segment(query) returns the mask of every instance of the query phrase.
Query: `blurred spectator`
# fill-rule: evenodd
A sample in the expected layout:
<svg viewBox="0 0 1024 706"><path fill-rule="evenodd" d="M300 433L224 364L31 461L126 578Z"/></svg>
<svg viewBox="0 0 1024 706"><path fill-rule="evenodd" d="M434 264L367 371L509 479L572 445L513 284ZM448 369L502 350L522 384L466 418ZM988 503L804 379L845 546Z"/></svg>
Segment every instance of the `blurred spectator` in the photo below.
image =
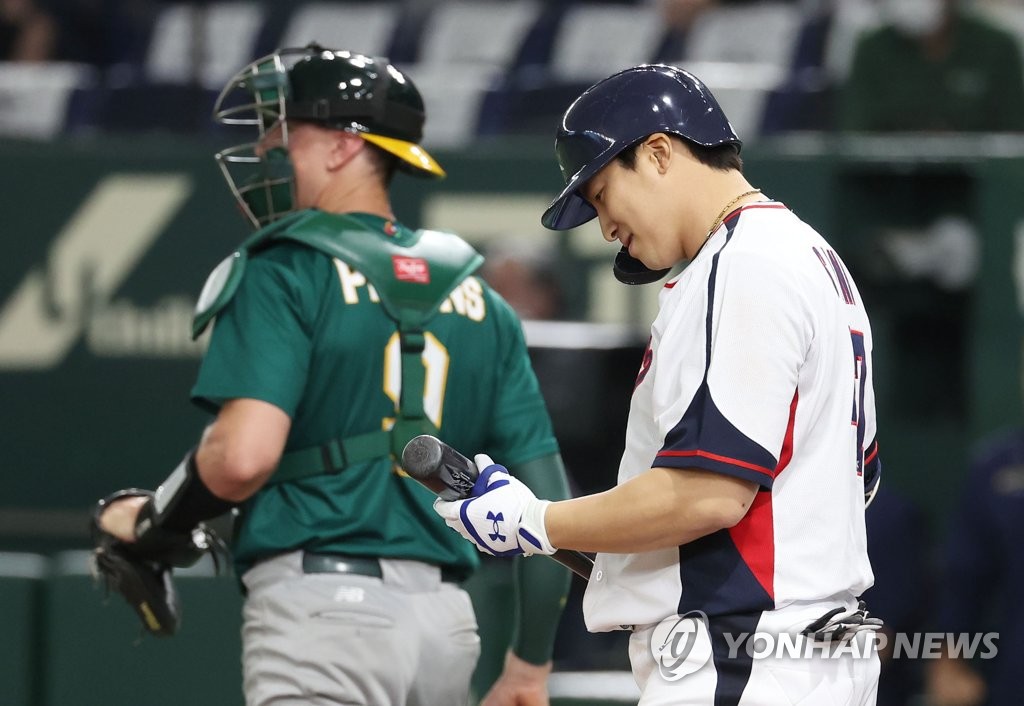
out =
<svg viewBox="0 0 1024 706"><path fill-rule="evenodd" d="M0 61L27 61L38 62L50 60L53 56L56 34L55 23L51 16L32 0L0 0Z"/></svg>
<svg viewBox="0 0 1024 706"><path fill-rule="evenodd" d="M697 16L710 7L717 4L718 0L656 0L659 9L667 24L676 31L681 32L687 31Z"/></svg>
<svg viewBox="0 0 1024 706"><path fill-rule="evenodd" d="M865 515L869 556L875 578L874 585L862 595L872 613L884 621L883 631L888 639L885 648L880 651L881 666L877 706L905 706L923 689L920 663L916 660L892 658L896 633L914 633L924 629L927 612L932 607L928 599L934 592L931 564L931 539L923 509L915 502L883 483L879 488Z"/></svg>
<svg viewBox="0 0 1024 706"><path fill-rule="evenodd" d="M951 655L928 663L928 695L932 706L1019 706L1021 702L1019 669L1024 663L1024 605L1017 594L1024 583L1024 553L1021 548L1024 537L1024 427L982 442L973 458L958 508L949 529L936 630L947 633L970 633L998 632L998 654L991 660L969 660Z"/></svg>
<svg viewBox="0 0 1024 706"><path fill-rule="evenodd" d="M535 320L546 320L562 318L563 312L563 295L560 282L552 256L532 243L524 245L517 242L508 242L499 246L492 246L487 249L485 262L481 270L481 275L510 305L522 319Z"/></svg>
<svg viewBox="0 0 1024 706"><path fill-rule="evenodd" d="M839 127L846 130L951 132L956 131L1024 131L1024 84L1021 51L1015 36L962 9L957 0L879 0L883 26L865 33L857 42L851 72L840 94Z"/></svg>
<svg viewBox="0 0 1024 706"><path fill-rule="evenodd" d="M659 8L668 26L677 32L684 32L689 29L696 17L710 8L720 5L747 5L764 0L652 0ZM775 0L779 2L799 2L802 0Z"/></svg>

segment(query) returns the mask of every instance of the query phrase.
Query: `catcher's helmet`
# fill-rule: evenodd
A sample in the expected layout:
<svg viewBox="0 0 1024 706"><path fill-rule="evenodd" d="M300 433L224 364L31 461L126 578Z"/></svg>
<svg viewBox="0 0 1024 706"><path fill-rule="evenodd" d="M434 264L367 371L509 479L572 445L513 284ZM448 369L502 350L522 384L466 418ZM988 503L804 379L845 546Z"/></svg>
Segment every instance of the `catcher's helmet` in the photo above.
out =
<svg viewBox="0 0 1024 706"><path fill-rule="evenodd" d="M565 113L556 135L555 151L566 186L541 217L543 225L554 230L574 228L596 217L596 211L578 192L583 185L622 151L649 135L660 132L675 134L698 145L710 147L726 144L742 144L718 103L707 87L689 72L672 66L651 64L634 67L615 74L591 86L572 103Z"/></svg>
<svg viewBox="0 0 1024 706"><path fill-rule="evenodd" d="M399 158L399 168L421 176L444 177L444 170L420 145L425 117L423 100L411 79L385 59L311 45L306 47L281 49L248 65L232 78L221 92L214 109L214 119L222 124L257 126L259 139L280 122L284 149L256 155L256 141L227 149L217 155L218 163L247 216L258 227L266 224L293 210L293 173L287 155L287 119L315 122L336 129L352 132ZM248 175L232 176L240 168L249 167Z"/></svg>

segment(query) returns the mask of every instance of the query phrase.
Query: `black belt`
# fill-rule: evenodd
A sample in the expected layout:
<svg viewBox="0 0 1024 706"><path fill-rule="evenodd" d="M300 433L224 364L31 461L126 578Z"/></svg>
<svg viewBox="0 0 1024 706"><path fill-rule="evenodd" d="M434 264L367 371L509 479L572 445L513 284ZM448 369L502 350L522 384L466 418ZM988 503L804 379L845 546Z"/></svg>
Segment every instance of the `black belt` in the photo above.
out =
<svg viewBox="0 0 1024 706"><path fill-rule="evenodd" d="M379 578L384 578L380 560L373 557L360 557L334 553L321 553L304 551L302 559L303 572L309 574L333 573L340 574L351 574ZM459 583L464 578L461 572L452 569L441 567L441 578L442 582Z"/></svg>

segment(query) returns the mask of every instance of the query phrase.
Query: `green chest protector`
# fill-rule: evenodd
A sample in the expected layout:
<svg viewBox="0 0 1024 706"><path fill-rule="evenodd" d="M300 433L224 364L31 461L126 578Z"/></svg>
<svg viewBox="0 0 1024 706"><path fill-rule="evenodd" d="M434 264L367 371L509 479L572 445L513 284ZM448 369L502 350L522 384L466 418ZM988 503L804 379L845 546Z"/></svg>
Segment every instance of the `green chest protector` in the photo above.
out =
<svg viewBox="0 0 1024 706"><path fill-rule="evenodd" d="M364 222L350 216L307 210L290 215L255 233L211 272L197 302L192 334L196 339L231 299L242 280L249 255L283 240L299 243L345 262L363 275L376 290L383 309L396 324L400 339L401 363L401 394L393 428L330 441L322 445L286 452L269 482L276 483L338 472L354 464L390 456L398 460L406 443L419 434L437 435L439 429L426 417L423 407L425 372L422 356L424 348L424 328L454 289L483 262L483 257L458 236L438 231L396 229L392 235L372 231Z"/></svg>

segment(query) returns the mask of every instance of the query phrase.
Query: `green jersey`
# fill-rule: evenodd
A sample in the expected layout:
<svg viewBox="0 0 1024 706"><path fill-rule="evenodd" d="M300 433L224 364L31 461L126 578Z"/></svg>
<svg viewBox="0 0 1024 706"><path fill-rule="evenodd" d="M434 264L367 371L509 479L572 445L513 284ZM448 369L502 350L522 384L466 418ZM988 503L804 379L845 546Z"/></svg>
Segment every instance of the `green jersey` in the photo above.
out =
<svg viewBox="0 0 1024 706"><path fill-rule="evenodd" d="M271 403L290 415L292 422L285 453L386 429L394 422L402 385L401 350L396 321L389 316L374 285L348 262L292 240L281 239L251 253L233 296L216 314L214 329L191 396L196 403L213 411L232 398L251 398ZM518 318L507 304L481 280L471 276L463 278L424 327L423 366L423 411L444 441L468 454L485 452L511 466L558 452L550 420L531 366ZM449 529L432 509L433 494L404 474L387 455L348 466L337 473L267 484L243 505L235 533L234 553L239 575L259 559L300 548L362 556L414 559L469 573L477 563L474 547ZM320 225L336 217L339 229L362 228L359 237L387 240L391 248L413 240L415 234L401 226L369 214L318 215ZM398 258L386 267L399 279L429 278L429 263Z"/></svg>

